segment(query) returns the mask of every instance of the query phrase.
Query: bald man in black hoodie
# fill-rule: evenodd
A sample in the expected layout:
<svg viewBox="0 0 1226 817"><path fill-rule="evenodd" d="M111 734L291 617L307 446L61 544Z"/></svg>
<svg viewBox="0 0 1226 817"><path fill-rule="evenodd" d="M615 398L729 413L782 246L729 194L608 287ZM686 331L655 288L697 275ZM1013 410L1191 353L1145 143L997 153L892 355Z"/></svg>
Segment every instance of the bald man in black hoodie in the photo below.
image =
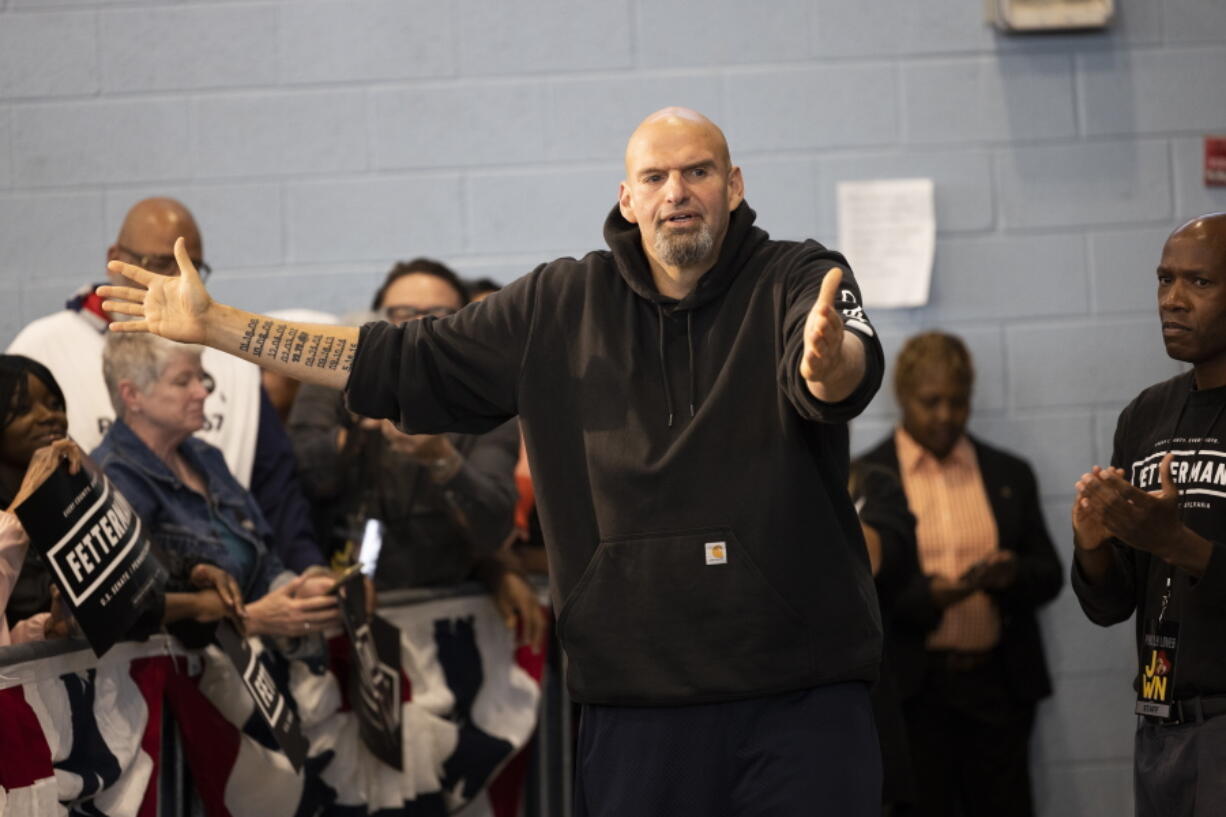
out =
<svg viewBox="0 0 1226 817"><path fill-rule="evenodd" d="M280 322L212 302L182 252L182 276L165 279L122 264L117 268L149 289L103 287L113 309L137 318L113 327L215 346L297 378L346 389L351 409L367 416L393 418L405 431L481 433L519 414L533 471L571 694L584 705L578 757L576 807L579 815L662 815L875 814L880 808L880 758L867 690L880 660L881 626L863 538L847 491L848 421L865 407L881 383L883 355L843 257L814 242L773 241L757 226L721 131L694 111L670 107L648 117L630 137L618 202L604 224L609 249L545 264L494 295L450 317L356 329Z"/></svg>

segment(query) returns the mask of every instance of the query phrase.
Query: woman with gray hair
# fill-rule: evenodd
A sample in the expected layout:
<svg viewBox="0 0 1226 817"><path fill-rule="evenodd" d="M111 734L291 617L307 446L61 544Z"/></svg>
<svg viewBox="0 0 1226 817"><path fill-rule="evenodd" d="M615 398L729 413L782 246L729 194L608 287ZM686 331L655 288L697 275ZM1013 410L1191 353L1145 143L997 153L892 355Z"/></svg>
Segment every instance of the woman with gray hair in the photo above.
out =
<svg viewBox="0 0 1226 817"><path fill-rule="evenodd" d="M184 566L206 561L236 577L244 600L237 611L249 635L299 637L340 622L335 598L326 594L335 582L329 573L294 575L285 570L271 548L271 531L252 495L231 476L220 450L191 435L205 426L204 402L211 389L211 380L201 365L200 347L177 344L151 335L113 334L108 337L103 357L104 377L117 418L92 456L137 511L173 578L182 577Z"/></svg>

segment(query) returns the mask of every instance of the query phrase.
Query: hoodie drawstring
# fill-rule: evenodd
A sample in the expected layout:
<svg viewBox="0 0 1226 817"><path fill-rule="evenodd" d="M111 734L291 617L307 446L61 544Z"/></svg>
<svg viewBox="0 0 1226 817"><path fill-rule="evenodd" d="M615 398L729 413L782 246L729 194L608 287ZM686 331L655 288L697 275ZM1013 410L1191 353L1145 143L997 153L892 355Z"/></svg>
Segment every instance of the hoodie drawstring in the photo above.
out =
<svg viewBox="0 0 1226 817"><path fill-rule="evenodd" d="M695 416L695 377L694 354L694 346L692 330L692 311L687 311L687 335L689 367L689 407L691 419Z"/></svg>
<svg viewBox="0 0 1226 817"><path fill-rule="evenodd" d="M671 393L671 389L665 352L665 326L662 306L657 302L657 316L659 329L658 342L658 352L666 400L668 423L669 428L673 427L675 414ZM689 412L692 419L695 415L696 376L694 362L694 344L692 326L693 311L687 311L687 337L689 376L688 380L689 394Z"/></svg>
<svg viewBox="0 0 1226 817"><path fill-rule="evenodd" d="M674 412L671 395L671 386L668 375L667 362L665 355L665 333L662 306L657 302L657 314L659 330L659 338L658 351L666 399L668 424L669 429L673 426L674 418Z"/></svg>

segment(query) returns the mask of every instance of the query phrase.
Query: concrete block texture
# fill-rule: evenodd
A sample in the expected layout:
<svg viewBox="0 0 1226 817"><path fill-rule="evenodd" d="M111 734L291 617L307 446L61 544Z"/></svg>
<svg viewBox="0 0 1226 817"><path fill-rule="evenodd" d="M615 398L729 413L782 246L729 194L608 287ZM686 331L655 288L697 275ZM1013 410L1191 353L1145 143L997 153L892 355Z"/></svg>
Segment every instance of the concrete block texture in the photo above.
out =
<svg viewBox="0 0 1226 817"><path fill-rule="evenodd" d="M470 174L466 184L467 250L484 253L540 253L541 263L565 254L580 255L592 250L606 249L602 231L604 220L617 201L618 184L624 174L620 163L601 170L539 170Z"/></svg>
<svg viewBox="0 0 1226 817"><path fill-rule="evenodd" d="M104 198L107 244L117 236L124 217L133 204L147 197L164 196L178 199L193 213L200 231L206 260L217 274L232 268L281 264L285 258L281 227L283 222L281 185L273 183L203 183L147 186L109 190Z"/></svg>
<svg viewBox="0 0 1226 817"><path fill-rule="evenodd" d="M729 73L725 81L725 131L730 143L739 151L808 150L837 147L882 145L896 143L899 134L897 73L889 64L847 64L843 65L780 69L741 69Z"/></svg>
<svg viewBox="0 0 1226 817"><path fill-rule="evenodd" d="M187 149L189 140L187 106L182 99L161 98L153 99L124 99L19 105L13 108L12 145L14 183L23 186L73 185L107 183L126 183L185 177L193 172Z"/></svg>
<svg viewBox="0 0 1226 817"><path fill-rule="evenodd" d="M1089 269L1093 310L1097 313L1130 312L1156 316L1156 270L1166 238L1171 230L1167 226L1157 228L1095 232L1089 235Z"/></svg>
<svg viewBox="0 0 1226 817"><path fill-rule="evenodd" d="M1213 42L1221 43L1226 42L1226 4L1209 0L1166 0L1161 5L1163 14L1162 25L1165 41L1170 44Z"/></svg>
<svg viewBox="0 0 1226 817"><path fill-rule="evenodd" d="M0 105L0 190L9 187L12 181L11 146L11 125L12 117L10 108L4 105Z"/></svg>
<svg viewBox="0 0 1226 817"><path fill-rule="evenodd" d="M1085 239L1071 233L1020 237L946 238L938 242L927 314L938 323L962 319L1004 319L1034 316L1077 315L1086 313L1088 304Z"/></svg>
<svg viewBox="0 0 1226 817"><path fill-rule="evenodd" d="M1128 759L1086 764L1043 764L1036 772L1034 789L1036 814L1040 817L1132 817L1134 813L1133 798L1133 770L1130 752Z"/></svg>
<svg viewBox="0 0 1226 817"><path fill-rule="evenodd" d="M99 15L100 65L103 91L111 92L133 92L180 89L217 88L272 84L276 81L277 6L269 4L245 4L234 7L197 5L175 8L127 8L102 11Z"/></svg>
<svg viewBox="0 0 1226 817"><path fill-rule="evenodd" d="M450 266L463 278L468 279L489 278L505 286L533 270L543 261L538 255L512 255L480 256L461 254L448 256L444 261Z"/></svg>
<svg viewBox="0 0 1226 817"><path fill-rule="evenodd" d="M191 105L192 137L192 162L198 178L248 176L264 176L361 170L367 167L366 99L360 90L327 90L205 95L193 98Z"/></svg>
<svg viewBox="0 0 1226 817"><path fill-rule="evenodd" d="M718 74L699 71L671 71L619 77L563 77L551 80L547 89L546 154L553 160L621 160L628 137L640 121L660 108L673 105L685 106L702 112L718 122L722 121L722 80ZM731 148L735 163L741 146L733 144Z"/></svg>
<svg viewBox="0 0 1226 817"><path fill-rule="evenodd" d="M64 10L101 7L130 4L130 0L6 0L8 8L14 10L28 10L32 9L45 10ZM4 7L4 3L0 2L0 7Z"/></svg>
<svg viewBox="0 0 1226 817"><path fill-rule="evenodd" d="M74 287L63 282L87 283L105 278L105 254L109 241L104 227L102 194L97 193L74 192L70 193L0 193L0 276L6 291L13 285L40 280L55 280L66 298ZM3 311L16 313L11 303ZM38 315L24 316L23 324Z"/></svg>
<svg viewBox="0 0 1226 817"><path fill-rule="evenodd" d="M995 444L1028 460L1034 470L1042 497L1069 498L1075 481L1093 464L1093 414L1087 410L1053 414L999 417L985 412L976 413L971 422L972 432L981 436L989 443ZM1068 527L1066 514L1058 525L1050 528L1054 535ZM1052 445L1053 440L1060 440L1059 445Z"/></svg>
<svg viewBox="0 0 1226 817"><path fill-rule="evenodd" d="M227 270L210 283L210 291L219 301L240 305L245 309L262 313L289 308L314 309L336 315L341 319L355 324L369 319L368 307L379 283L395 259L388 257L376 263L307 265L297 264L291 267Z"/></svg>
<svg viewBox="0 0 1226 817"><path fill-rule="evenodd" d="M813 160L797 157L785 157L774 159L752 158L740 163L745 184L746 199L757 215L756 225L764 229L775 239L803 240L819 238L819 225L816 176Z"/></svg>
<svg viewBox="0 0 1226 817"><path fill-rule="evenodd" d="M852 422L851 429L850 450L853 458L865 452L876 445L889 434L893 432L894 423L885 419L862 417ZM874 399L874 403L882 399L880 396Z"/></svg>
<svg viewBox="0 0 1226 817"><path fill-rule="evenodd" d="M1169 222L1172 229L1187 220L1203 214L1226 211L1226 186L1206 186L1204 182L1204 142L1202 137L1171 139L1172 157L1176 201L1174 218ZM1212 130L1219 135L1226 135L1226 120Z"/></svg>
<svg viewBox="0 0 1226 817"><path fill-rule="evenodd" d="M460 72L465 75L492 75L629 68L633 63L630 0L529 0L517 3L507 3L500 0L458 0L456 50Z"/></svg>
<svg viewBox="0 0 1226 817"><path fill-rule="evenodd" d="M1093 135L1176 133L1201 130L1226 130L1226 54L1226 45L1213 47L1160 51L1103 52L1082 54L1076 58L1086 134Z"/></svg>
<svg viewBox="0 0 1226 817"><path fill-rule="evenodd" d="M382 89L371 92L373 160L379 169L450 166L471 166L539 161L545 152L545 87L538 81L494 81L460 85L433 85L403 89Z"/></svg>
<svg viewBox="0 0 1226 817"><path fill-rule="evenodd" d="M1165 356L1157 323L1151 319L1103 318L1092 321L1080 320L1060 323L1020 324L1005 328L1012 405L1021 408L1040 408L1060 406L1123 406L1145 387L1178 373L1179 366Z"/></svg>
<svg viewBox="0 0 1226 817"><path fill-rule="evenodd" d="M816 56L820 58L940 54L1048 51L1072 51L1158 42L1161 38L1161 6L1149 0L1116 0L1116 18L1106 30L1037 38L1004 34L996 31L985 22L982 6L957 0L930 0L925 3L899 3L892 0L818 0L816 10Z"/></svg>
<svg viewBox="0 0 1226 817"><path fill-rule="evenodd" d="M1114 447L1114 436L1120 413L1129 401L1123 401L1116 407L1102 409L1095 412L1095 434L1094 438L1095 450L1094 464L1104 466L1110 465Z"/></svg>
<svg viewBox="0 0 1226 817"><path fill-rule="evenodd" d="M89 277L79 282L75 281L37 280L23 282L20 286L20 314L22 318L14 333L4 338L5 347L10 343L19 330L34 319L62 310L66 301L83 285L90 282ZM102 276L96 276L92 279L99 282Z"/></svg>
<svg viewBox="0 0 1226 817"><path fill-rule="evenodd" d="M709 0L701 5L701 11L689 0L655 0L639 3L637 10L637 47L639 64L645 66L727 65L731 64L798 61L815 55L812 34L813 3L806 0L779 0L755 5L751 10L736 0Z"/></svg>
<svg viewBox="0 0 1226 817"><path fill-rule="evenodd" d="M934 181L934 203L938 232L965 232L990 230L994 223L993 185L990 152L982 150L927 150L920 152L857 153L819 158L818 163L820 205L823 231L833 234L837 229L837 203L836 192L838 182L890 178L931 177Z"/></svg>
<svg viewBox="0 0 1226 817"><path fill-rule="evenodd" d="M1062 540L1060 556L1066 571L1066 586L1061 594L1041 615L1041 624L1047 659L1052 673L1064 676L1082 676L1099 672L1113 672L1117 679L1128 679L1136 670L1137 663L1135 629L1132 619L1106 628L1093 623L1085 616L1073 591L1067 581L1074 559L1068 521L1072 500L1071 492L1069 501L1053 509L1060 515L1050 518L1061 520L1061 527L1052 526L1052 534Z"/></svg>
<svg viewBox="0 0 1226 817"><path fill-rule="evenodd" d="M456 71L454 5L423 0L326 0L322 2L307 1L282 4L277 35L280 79L287 83L387 80L453 75Z"/></svg>
<svg viewBox="0 0 1226 817"><path fill-rule="evenodd" d="M1040 704L1040 715L1036 724L1034 743L1045 764L1067 765L1078 762L1131 762L1136 717L1133 713L1136 698L1131 683L1134 672L1104 671L1089 675L1059 676L1054 677L1054 694Z"/></svg>
<svg viewBox="0 0 1226 817"><path fill-rule="evenodd" d="M979 57L936 60L915 63L902 72L904 131L907 141L913 143L961 143L1059 139L1076 135L1071 59L1067 55L1035 53L988 58Z"/></svg>
<svg viewBox="0 0 1226 817"><path fill-rule="evenodd" d="M898 3L893 0L816 0L816 57L838 57L889 56L900 54L983 52L994 50L993 30L984 24L982 11L979 7L956 0L930 0L926 4Z"/></svg>
<svg viewBox="0 0 1226 817"><path fill-rule="evenodd" d="M430 174L425 176L327 181L307 181L288 184L286 192L287 260L297 263L342 262L356 260L382 261L386 259L405 259L420 255L438 256L459 251L462 246L461 186L459 177L451 174Z"/></svg>
<svg viewBox="0 0 1226 817"><path fill-rule="evenodd" d="M1073 144L1024 147L998 153L996 159L999 198L1003 225L1006 229L1057 228L1065 229L1078 225L1105 225L1152 222L1166 223L1171 217L1171 180L1167 147L1164 142L1123 140Z"/></svg>
<svg viewBox="0 0 1226 817"><path fill-rule="evenodd" d="M93 12L61 12L51 13L5 14L0 21L0 98L42 98L58 96L91 94L98 89L97 69L98 55L96 16Z"/></svg>

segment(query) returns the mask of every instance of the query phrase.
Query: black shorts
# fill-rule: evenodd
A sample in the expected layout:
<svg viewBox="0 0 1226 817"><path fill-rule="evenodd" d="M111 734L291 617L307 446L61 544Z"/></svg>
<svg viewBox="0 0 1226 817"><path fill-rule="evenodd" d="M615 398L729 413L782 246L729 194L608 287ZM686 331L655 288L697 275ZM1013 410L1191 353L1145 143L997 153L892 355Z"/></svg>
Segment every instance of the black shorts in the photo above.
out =
<svg viewBox="0 0 1226 817"><path fill-rule="evenodd" d="M794 817L824 814L857 817L881 814L881 758L867 684L851 681L807 690L723 703L673 707L583 706L576 757L575 817Z"/></svg>

